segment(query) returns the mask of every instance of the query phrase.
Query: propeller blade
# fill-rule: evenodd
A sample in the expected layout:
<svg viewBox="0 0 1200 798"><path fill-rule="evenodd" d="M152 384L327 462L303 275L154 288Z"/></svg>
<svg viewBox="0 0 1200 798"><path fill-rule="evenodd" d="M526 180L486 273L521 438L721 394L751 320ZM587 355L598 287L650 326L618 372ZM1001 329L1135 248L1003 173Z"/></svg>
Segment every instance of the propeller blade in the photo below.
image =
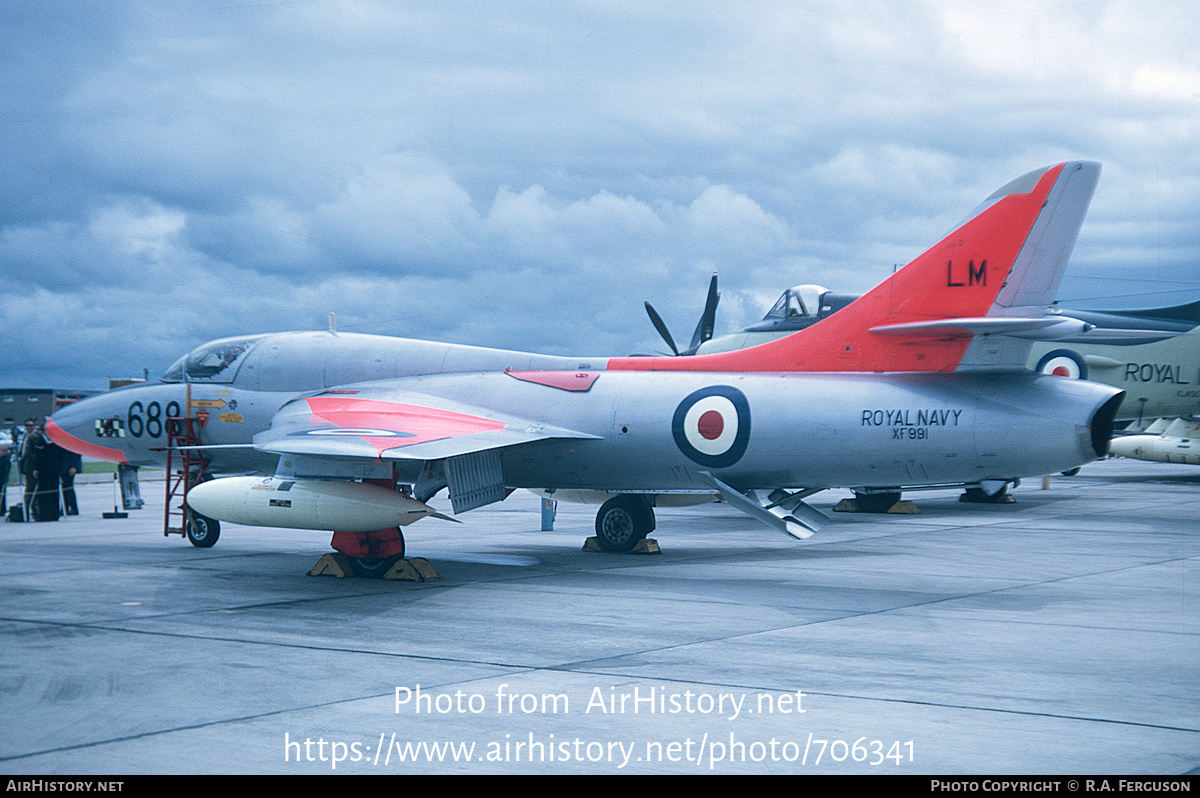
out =
<svg viewBox="0 0 1200 798"><path fill-rule="evenodd" d="M647 312L654 326L676 356L679 356L679 351L670 333L662 319L648 301L644 303Z"/></svg>
<svg viewBox="0 0 1200 798"><path fill-rule="evenodd" d="M713 331L715 324L715 318L720 295L717 288L718 282L715 272L711 279L705 307L691 340L689 350L694 351L701 344L713 338Z"/></svg>

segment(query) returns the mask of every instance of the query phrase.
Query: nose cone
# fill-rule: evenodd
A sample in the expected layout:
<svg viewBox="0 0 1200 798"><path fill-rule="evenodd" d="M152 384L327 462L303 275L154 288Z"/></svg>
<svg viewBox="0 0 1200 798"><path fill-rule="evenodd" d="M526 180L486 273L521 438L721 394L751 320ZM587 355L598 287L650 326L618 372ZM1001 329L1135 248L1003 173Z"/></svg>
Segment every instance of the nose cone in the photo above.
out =
<svg viewBox="0 0 1200 798"><path fill-rule="evenodd" d="M126 452L120 447L124 430L120 417L108 407L107 396L100 396L73 403L58 410L45 422L46 435L56 444L69 451L100 460L130 465ZM112 420L115 416L116 422L105 424L105 420Z"/></svg>

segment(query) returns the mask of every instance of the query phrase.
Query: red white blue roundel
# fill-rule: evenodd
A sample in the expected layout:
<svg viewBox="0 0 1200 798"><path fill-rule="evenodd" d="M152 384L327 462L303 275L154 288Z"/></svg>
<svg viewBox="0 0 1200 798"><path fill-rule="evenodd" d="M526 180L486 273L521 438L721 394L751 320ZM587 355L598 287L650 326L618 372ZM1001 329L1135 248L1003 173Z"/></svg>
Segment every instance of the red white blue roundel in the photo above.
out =
<svg viewBox="0 0 1200 798"><path fill-rule="evenodd" d="M672 431L677 445L686 456L699 464L714 468L730 467L740 459L747 448L750 432L750 412L748 402L742 392L730 386L711 386L693 392L679 404L673 416Z"/></svg>
<svg viewBox="0 0 1200 798"><path fill-rule="evenodd" d="M1065 349L1058 349L1047 353L1039 360L1036 370L1042 373L1068 377L1074 379L1087 379L1088 371L1085 361L1078 353Z"/></svg>

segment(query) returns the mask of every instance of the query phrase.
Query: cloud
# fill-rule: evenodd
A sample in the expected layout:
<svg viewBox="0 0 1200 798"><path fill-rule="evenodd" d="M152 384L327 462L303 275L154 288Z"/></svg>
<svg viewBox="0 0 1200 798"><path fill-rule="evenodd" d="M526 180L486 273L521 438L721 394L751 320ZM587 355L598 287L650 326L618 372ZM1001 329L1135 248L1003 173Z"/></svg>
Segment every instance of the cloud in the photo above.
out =
<svg viewBox="0 0 1200 798"><path fill-rule="evenodd" d="M109 373L155 372L208 338L259 331L324 327L329 310L357 330L558 352L619 353L661 347L640 305L651 299L680 338L694 326L710 273L719 271L723 296L717 327L727 329L758 319L785 286L814 281L839 291L863 291L937 239L988 193L1019 173L1070 157L1101 159L1106 169L1063 290L1117 306L1147 277L1155 290L1200 290L1200 158L1194 147L1200 67L1193 48L1200 23L1180 0L1133 4L1123 0L1038 8L1013 0L978 8L936 0L849 6L774 2L654 7L574 2L492 6L330 0L320 3L146 6L140 3L25 5L0 11L7 90L0 99L0 166L6 177L0 214L0 321L11 381L98 386Z"/></svg>
<svg viewBox="0 0 1200 798"><path fill-rule="evenodd" d="M343 186L334 200L317 208L311 218L311 233L320 241L343 242L359 265L378 269L431 270L446 273L473 265L472 249L478 236L480 221L467 193L438 164L427 158L399 156L390 156L373 162Z"/></svg>

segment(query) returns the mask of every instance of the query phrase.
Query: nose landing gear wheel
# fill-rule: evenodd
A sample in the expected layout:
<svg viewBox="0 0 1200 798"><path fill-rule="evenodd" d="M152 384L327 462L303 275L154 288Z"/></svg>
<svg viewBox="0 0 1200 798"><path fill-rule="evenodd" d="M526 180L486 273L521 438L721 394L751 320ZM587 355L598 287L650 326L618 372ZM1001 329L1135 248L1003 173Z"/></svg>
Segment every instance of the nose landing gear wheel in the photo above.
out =
<svg viewBox="0 0 1200 798"><path fill-rule="evenodd" d="M220 526L218 521L194 512L189 511L186 524L186 535L188 539L194 546L202 548L212 547L218 540L220 532Z"/></svg>

